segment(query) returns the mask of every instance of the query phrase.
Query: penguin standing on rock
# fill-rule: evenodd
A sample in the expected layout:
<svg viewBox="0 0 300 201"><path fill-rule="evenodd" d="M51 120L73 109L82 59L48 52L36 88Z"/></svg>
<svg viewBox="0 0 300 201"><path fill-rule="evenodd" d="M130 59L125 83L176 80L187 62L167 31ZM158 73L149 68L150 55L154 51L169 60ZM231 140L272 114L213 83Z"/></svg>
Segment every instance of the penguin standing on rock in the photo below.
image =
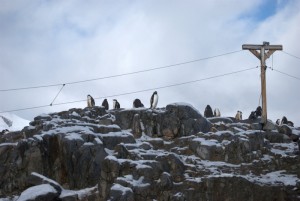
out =
<svg viewBox="0 0 300 201"><path fill-rule="evenodd" d="M260 106L258 106L255 112L256 117L261 117L262 115L262 107Z"/></svg>
<svg viewBox="0 0 300 201"><path fill-rule="evenodd" d="M109 109L109 105L107 99L104 99L102 103L102 105L107 111Z"/></svg>
<svg viewBox="0 0 300 201"><path fill-rule="evenodd" d="M113 109L120 109L120 105L118 101L115 99L113 99Z"/></svg>
<svg viewBox="0 0 300 201"><path fill-rule="evenodd" d="M144 106L140 99L135 99L133 102L133 108L139 108L144 107Z"/></svg>
<svg viewBox="0 0 300 201"><path fill-rule="evenodd" d="M220 117L221 115L220 111L217 107L214 111L214 117Z"/></svg>
<svg viewBox="0 0 300 201"><path fill-rule="evenodd" d="M95 102L92 96L88 95L87 96L87 107L94 107L95 106Z"/></svg>
<svg viewBox="0 0 300 201"><path fill-rule="evenodd" d="M150 107L151 109L155 109L157 105L158 101L158 95L156 90L152 95L150 101Z"/></svg>
<svg viewBox="0 0 300 201"><path fill-rule="evenodd" d="M213 117L213 113L212 109L210 105L207 105L204 112L204 116L207 118Z"/></svg>
<svg viewBox="0 0 300 201"><path fill-rule="evenodd" d="M280 119L277 119L276 121L276 125L280 125L281 123Z"/></svg>
<svg viewBox="0 0 300 201"><path fill-rule="evenodd" d="M241 111L237 111L237 113L235 117L236 120L242 120L242 112Z"/></svg>

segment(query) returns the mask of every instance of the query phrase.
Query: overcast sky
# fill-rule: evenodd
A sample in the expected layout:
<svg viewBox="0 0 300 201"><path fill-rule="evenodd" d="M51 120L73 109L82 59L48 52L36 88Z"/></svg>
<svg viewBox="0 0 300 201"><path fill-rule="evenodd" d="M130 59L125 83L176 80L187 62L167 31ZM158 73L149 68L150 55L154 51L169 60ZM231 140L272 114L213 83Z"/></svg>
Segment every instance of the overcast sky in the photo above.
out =
<svg viewBox="0 0 300 201"><path fill-rule="evenodd" d="M267 70L268 118L274 121L284 115L300 127L300 108L299 101L300 71L300 59L291 56L286 53L300 57L299 37L300 33L300 1L296 0L200 0L133 1L67 0L1 0L0 5L0 65L1 83L0 90L36 86L58 84L130 73L214 56L241 50L243 44L261 44L267 40L272 45L282 44L284 52L277 51L267 61L268 67L274 67ZM190 103L203 114L206 105L210 104L212 108L220 108L222 116L235 116L237 110L241 110L245 119L260 103L260 69L255 67L260 65L260 61L248 50L183 65L119 77L74 84L67 84L56 99L53 104L85 100L88 93L96 99L96 105L101 105L103 97L107 97L111 107L113 98L117 98L123 108L131 108L133 99L138 98L148 107L151 94L154 90L112 97L114 95L157 88L180 83L198 80L251 68L253 69L239 73L178 86L158 89L159 98L158 107L165 107L168 103L181 102ZM53 101L61 86L24 90L0 91L0 111L6 111L48 105ZM30 121L39 114L86 107L86 101L69 104L12 112ZM294 76L294 78L278 72L279 71Z"/></svg>

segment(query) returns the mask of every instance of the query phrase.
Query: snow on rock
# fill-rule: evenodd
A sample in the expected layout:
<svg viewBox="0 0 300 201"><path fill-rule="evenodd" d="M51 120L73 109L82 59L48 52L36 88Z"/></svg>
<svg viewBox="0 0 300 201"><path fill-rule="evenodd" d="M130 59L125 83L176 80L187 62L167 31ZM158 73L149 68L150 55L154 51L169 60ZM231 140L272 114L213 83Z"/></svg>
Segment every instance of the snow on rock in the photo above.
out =
<svg viewBox="0 0 300 201"><path fill-rule="evenodd" d="M238 121L231 117L222 117L206 119L191 105L184 103L175 103L159 109L128 109L106 110L102 107L96 107L80 109L73 108L67 111L49 114L44 114L37 117L29 125L20 131L13 132L0 136L0 197L15 199L34 199L54 193L57 200L138 200L252 200L298 200L300 190L299 171L300 167L299 146L298 140L299 128L284 126L278 126L274 129L266 131L255 130L257 122L248 120ZM33 188L35 192L29 195ZM235 189L244 189L239 192Z"/></svg>
<svg viewBox="0 0 300 201"><path fill-rule="evenodd" d="M260 184L278 186L283 186L281 185L288 186L296 186L297 182L300 182L300 180L297 175L293 174L288 174L284 173L287 171L283 170L279 170L279 171L270 172L266 174L256 175L250 174L243 177L250 181L255 182Z"/></svg>
<svg viewBox="0 0 300 201"><path fill-rule="evenodd" d="M42 184L40 185L31 187L27 189L23 192L22 193L18 199L18 201L28 201L49 200L53 200L59 196L58 192L56 191L54 187L53 187L49 184Z"/></svg>

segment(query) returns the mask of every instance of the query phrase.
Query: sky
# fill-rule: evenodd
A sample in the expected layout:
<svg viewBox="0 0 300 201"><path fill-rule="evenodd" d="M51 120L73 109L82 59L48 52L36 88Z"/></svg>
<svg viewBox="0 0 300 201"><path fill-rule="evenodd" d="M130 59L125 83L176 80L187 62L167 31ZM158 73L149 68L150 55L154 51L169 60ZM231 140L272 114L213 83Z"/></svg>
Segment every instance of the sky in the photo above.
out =
<svg viewBox="0 0 300 201"><path fill-rule="evenodd" d="M267 104L268 118L273 121L284 116L294 122L296 126L300 126L299 88L300 82L300 47L297 40L300 34L300 0L206 0L201 1L191 0L140 1L132 0L114 1L92 0L67 0L63 1L53 0L1 0L0 5L0 68L1 79L0 92L0 112L10 112L29 120L41 114L86 107L86 96L89 94L93 96L97 105L101 105L103 99L107 98L111 108L113 99L117 99L122 108L132 108L133 99L139 98L146 107L150 107L150 97L156 89L159 96L158 107L164 107L170 103L183 102L191 104L203 114L207 104L214 108L219 108L222 116L234 116L238 110L243 111L243 118L248 118L249 114L261 104L260 61L249 50L242 50L242 44L261 44L266 41L273 45L283 45L283 51L276 51L267 61ZM55 86L17 90L6 90L49 85ZM86 80L105 78L92 81ZM72 83L83 80L86 82ZM35 109L19 110L36 107ZM186 64L170 66L179 63Z"/></svg>

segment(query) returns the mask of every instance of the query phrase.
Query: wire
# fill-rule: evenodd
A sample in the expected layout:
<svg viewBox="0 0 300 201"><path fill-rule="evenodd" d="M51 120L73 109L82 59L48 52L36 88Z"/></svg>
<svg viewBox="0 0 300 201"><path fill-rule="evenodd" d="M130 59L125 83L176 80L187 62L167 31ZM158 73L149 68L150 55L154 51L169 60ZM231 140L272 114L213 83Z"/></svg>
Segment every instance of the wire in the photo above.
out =
<svg viewBox="0 0 300 201"><path fill-rule="evenodd" d="M28 110L41 108L48 107L50 106L48 105L40 105L42 106L37 106L24 108L11 110L4 111L0 111L0 113L6 113L18 111Z"/></svg>
<svg viewBox="0 0 300 201"><path fill-rule="evenodd" d="M63 85L61 84L52 84L50 85L42 85L38 86L26 87L17 88L5 89L0 89L0 92L12 91L25 90L30 89L45 88L57 86Z"/></svg>
<svg viewBox="0 0 300 201"><path fill-rule="evenodd" d="M272 69L271 67L272 71L274 66L273 57L273 53L272 56Z"/></svg>
<svg viewBox="0 0 300 201"><path fill-rule="evenodd" d="M282 52L286 54L295 58L300 59L300 57L294 55L289 53L282 50Z"/></svg>
<svg viewBox="0 0 300 201"><path fill-rule="evenodd" d="M196 80L190 81L174 84L164 86L153 88L146 89L137 91L129 92L118 94L111 95L103 97L93 98L95 99L99 99L113 97L128 95L138 93L149 91L151 91L161 89L177 86L193 83L202 81L216 78L225 76L239 73L257 68L257 66L255 67L253 67L237 71L231 72L209 77ZM43 105L41 106L31 107L19 109L10 110L6 111L0 111L0 113L11 112L26 110L39 108L48 107L50 106L48 105ZM67 102L57 103L52 104L52 106L62 105L75 103L82 102L86 101L86 99L84 100L80 100Z"/></svg>
<svg viewBox="0 0 300 201"><path fill-rule="evenodd" d="M271 69L277 72L285 75L296 79L299 80L300 80L300 78L286 73L275 69Z"/></svg>
<svg viewBox="0 0 300 201"><path fill-rule="evenodd" d="M64 87L65 85L64 83L61 88L53 100L50 104L51 107L53 104L53 103L58 96Z"/></svg>
<svg viewBox="0 0 300 201"><path fill-rule="evenodd" d="M170 68L173 67L187 64L210 59L236 53L243 51L244 50L237 50L239 51L234 51L217 55L203 58L198 59L189 61L182 62L180 63L172 64L164 66L151 68L143 70L135 71L127 73L119 74L108 76L90 79L83 80L70 82L65 82L65 84L70 84L68 85L93 81L106 79L124 76L135 74L152 71L166 68ZM0 89L0 92L13 91L24 90L33 89L51 87L64 85L60 83L60 84L43 85L30 87L15 88L7 89Z"/></svg>

